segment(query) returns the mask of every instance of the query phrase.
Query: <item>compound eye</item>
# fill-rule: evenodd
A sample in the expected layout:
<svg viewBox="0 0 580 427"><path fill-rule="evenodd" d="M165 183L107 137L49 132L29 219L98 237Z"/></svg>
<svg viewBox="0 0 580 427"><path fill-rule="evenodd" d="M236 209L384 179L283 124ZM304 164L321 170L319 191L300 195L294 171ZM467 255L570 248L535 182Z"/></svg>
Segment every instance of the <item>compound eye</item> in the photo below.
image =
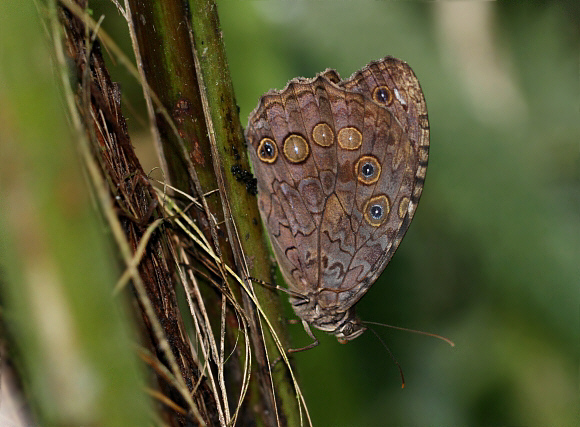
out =
<svg viewBox="0 0 580 427"><path fill-rule="evenodd" d="M345 337L346 337L350 336L353 332L354 329L352 324L351 323L347 323L343 328L342 332Z"/></svg>

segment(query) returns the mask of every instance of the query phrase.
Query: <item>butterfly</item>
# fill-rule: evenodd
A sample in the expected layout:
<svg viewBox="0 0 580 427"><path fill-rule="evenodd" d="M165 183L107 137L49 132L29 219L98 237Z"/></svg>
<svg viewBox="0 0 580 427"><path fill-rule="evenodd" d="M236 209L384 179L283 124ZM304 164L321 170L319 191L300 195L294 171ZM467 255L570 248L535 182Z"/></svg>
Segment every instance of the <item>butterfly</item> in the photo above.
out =
<svg viewBox="0 0 580 427"><path fill-rule="evenodd" d="M311 326L334 335L342 343L360 336L366 328L355 314L355 305L373 284L389 262L404 236L414 215L423 189L429 153L429 123L424 95L417 78L407 62L388 56L370 64L343 81L335 70L329 69L311 79L295 78L281 91L271 90L262 96L256 109L251 113L245 134L258 186L258 207L269 236L276 259L288 287L291 304L311 337L318 342L310 330Z"/></svg>

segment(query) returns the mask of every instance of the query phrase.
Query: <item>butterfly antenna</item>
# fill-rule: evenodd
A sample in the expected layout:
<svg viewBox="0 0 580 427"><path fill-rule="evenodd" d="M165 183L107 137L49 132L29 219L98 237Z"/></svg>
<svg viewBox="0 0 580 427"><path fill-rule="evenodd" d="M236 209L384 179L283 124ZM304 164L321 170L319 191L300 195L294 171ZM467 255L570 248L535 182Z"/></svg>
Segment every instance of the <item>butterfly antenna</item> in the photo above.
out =
<svg viewBox="0 0 580 427"><path fill-rule="evenodd" d="M405 386L405 381L403 371L401 366L396 359L392 352L383 340L374 329L369 327L368 329L374 334L387 351L393 361L396 365L399 371L402 383L402 388L406 387ZM369 322L364 322L367 323Z"/></svg>
<svg viewBox="0 0 580 427"><path fill-rule="evenodd" d="M451 340L447 338L437 334L402 327L385 324L380 323L376 322L362 321L363 324L370 325L374 325L386 327L398 330L405 331L422 335L433 337L441 340L447 343L453 348L456 344Z"/></svg>

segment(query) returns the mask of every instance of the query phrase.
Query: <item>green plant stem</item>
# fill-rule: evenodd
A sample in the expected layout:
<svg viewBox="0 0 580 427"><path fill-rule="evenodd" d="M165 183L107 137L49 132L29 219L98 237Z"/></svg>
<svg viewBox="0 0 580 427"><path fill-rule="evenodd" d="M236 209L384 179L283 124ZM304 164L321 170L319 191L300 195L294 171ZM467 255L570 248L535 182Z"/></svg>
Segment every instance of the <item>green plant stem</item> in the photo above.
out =
<svg viewBox="0 0 580 427"><path fill-rule="evenodd" d="M243 184L233 179L233 168L244 171L250 171L250 166L227 60L215 1L211 0L189 2L192 12L192 21L194 45L198 53L199 67L207 97L209 113L213 127L219 160L214 167L222 169L226 194L240 239L243 251L253 261L251 271L252 276L260 278L271 278L272 267L259 214L255 196L245 189ZM285 369L278 369L273 374L274 385L283 418L289 425L298 425L299 421L298 407L291 381ZM283 316L279 297L271 289L255 285L254 290L264 310L272 321L278 335L283 337L283 342L288 347L288 340L282 320ZM270 355L276 355L277 351L270 335L266 333L266 344Z"/></svg>

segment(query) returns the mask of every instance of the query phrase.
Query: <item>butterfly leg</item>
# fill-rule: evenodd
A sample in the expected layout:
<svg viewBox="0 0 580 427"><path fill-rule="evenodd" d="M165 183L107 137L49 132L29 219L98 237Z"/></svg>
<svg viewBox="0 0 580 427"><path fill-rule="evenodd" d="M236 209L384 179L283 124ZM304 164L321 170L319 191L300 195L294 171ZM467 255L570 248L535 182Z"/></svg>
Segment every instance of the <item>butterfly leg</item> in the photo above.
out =
<svg viewBox="0 0 580 427"><path fill-rule="evenodd" d="M302 323L304 328L306 332L310 337L313 341L312 343L304 347L299 348L295 349L288 349L288 353L294 353L311 349L319 345L319 341L315 336L311 330L309 325L306 321L302 320Z"/></svg>
<svg viewBox="0 0 580 427"><path fill-rule="evenodd" d="M313 340L313 342L307 346L295 349L290 348L286 351L289 353L294 353L311 349L315 347L319 344L319 341L315 336L311 330L309 325L306 321L302 320L302 323L304 328L307 333ZM271 365L271 369L273 369L278 363L282 358L280 355Z"/></svg>
<svg viewBox="0 0 580 427"><path fill-rule="evenodd" d="M256 278L249 276L248 277L249 279L264 286L269 287L269 288L281 291L291 296L299 299L304 300L307 302L310 301L308 297L300 293L291 290L280 286L275 284L272 284Z"/></svg>

